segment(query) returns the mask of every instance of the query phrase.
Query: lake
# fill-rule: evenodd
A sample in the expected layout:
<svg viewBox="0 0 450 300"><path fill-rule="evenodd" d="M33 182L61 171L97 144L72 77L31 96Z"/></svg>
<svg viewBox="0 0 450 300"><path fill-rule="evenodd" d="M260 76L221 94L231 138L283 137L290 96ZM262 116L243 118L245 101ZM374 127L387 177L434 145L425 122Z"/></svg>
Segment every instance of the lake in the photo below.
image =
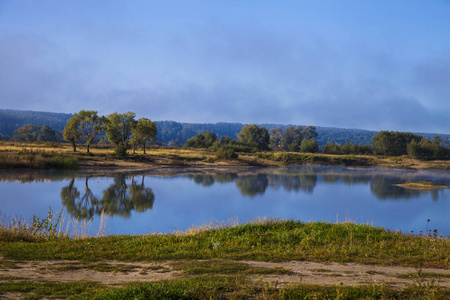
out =
<svg viewBox="0 0 450 300"><path fill-rule="evenodd" d="M92 220L92 233L97 229L101 212L108 213L107 234L142 234L158 232L165 233L213 222L225 222L232 220L246 222L259 217L300 220L304 222L313 221L340 222L349 221L382 227L392 230L418 233L436 229L439 235L450 235L450 189L428 191L405 189L394 184L426 180L441 185L450 185L450 171L413 171L372 168L354 168L323 166L300 166L287 168L255 168L220 170L207 169L197 170L186 168L151 170L143 172L116 173L109 175L86 175L73 171L35 171L0 170L0 213L4 218L13 217L31 222L33 215L42 218L46 217L50 206L55 213L63 210L64 218Z"/></svg>

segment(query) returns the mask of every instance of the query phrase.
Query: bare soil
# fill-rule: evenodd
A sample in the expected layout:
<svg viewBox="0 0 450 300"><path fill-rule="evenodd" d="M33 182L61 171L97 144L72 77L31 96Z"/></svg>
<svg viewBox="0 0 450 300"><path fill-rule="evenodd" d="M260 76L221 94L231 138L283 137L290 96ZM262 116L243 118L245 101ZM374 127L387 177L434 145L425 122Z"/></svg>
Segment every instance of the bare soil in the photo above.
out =
<svg viewBox="0 0 450 300"><path fill-rule="evenodd" d="M435 285L446 288L450 288L450 270L426 268L420 270L408 267L386 266L364 265L352 263L337 263L298 261L282 262L278 263L255 261L239 261L252 267L275 269L283 268L292 271L293 275L267 275L261 276L255 275L250 278L256 282L265 281L275 283L280 286L298 283L325 285L335 285L354 286L383 284L396 289L402 289L415 284L424 284L432 279ZM56 282L93 281L109 285L119 285L130 282L148 282L174 279L182 275L182 271L175 270L172 261L142 262L130 262L107 261L96 263L90 263L71 261L29 261L27 262L8 262L9 266L0 267L0 281L51 281ZM91 267L97 264L105 270L97 270ZM109 269L114 271L104 271Z"/></svg>

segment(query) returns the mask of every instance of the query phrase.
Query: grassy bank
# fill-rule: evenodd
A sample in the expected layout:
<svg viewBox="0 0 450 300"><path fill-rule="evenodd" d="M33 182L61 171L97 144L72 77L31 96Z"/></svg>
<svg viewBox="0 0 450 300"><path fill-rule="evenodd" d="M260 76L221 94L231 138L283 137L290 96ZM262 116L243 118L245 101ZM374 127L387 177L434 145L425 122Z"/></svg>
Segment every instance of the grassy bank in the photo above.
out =
<svg viewBox="0 0 450 300"><path fill-rule="evenodd" d="M17 151L0 151L0 168L18 168L41 169L78 169L78 159L66 153L60 152L56 153L52 151L38 150L24 148Z"/></svg>
<svg viewBox="0 0 450 300"><path fill-rule="evenodd" d="M276 275L293 275L291 270L280 268L270 269L246 265L240 260L271 261L291 261L356 262L371 264L413 266L418 269L429 266L450 269L447 255L450 249L450 241L446 238L406 235L368 226L348 223L336 224L267 220L235 225L219 224L168 234L154 234L139 236L112 236L96 238L73 238L56 234L58 223L50 216L42 220L38 219L30 226L28 235L21 234L3 226L0 237L0 270L10 270L9 275L0 277L0 294L10 296L19 294L28 299L53 298L86 299L294 299L302 298L321 299L445 299L450 296L450 291L435 284L430 280L426 282L422 279L443 275L435 274L422 274L418 271L414 284L405 289L398 289L383 285L359 286L355 287L339 285L330 286L302 284L300 275L297 283L283 285L264 279ZM108 274L131 272L139 268L138 261L154 261L156 265L140 269L139 275L154 270L163 273L167 271L164 262L171 261L171 267L179 273L174 279L143 283L133 282L118 286L85 281L75 282L31 281L13 276L22 261L45 261L49 260L63 261L59 265L45 267L45 272L55 272L75 270L94 270ZM112 265L110 261L123 262ZM316 272L327 272L323 268ZM22 234L28 228L22 228Z"/></svg>
<svg viewBox="0 0 450 300"><path fill-rule="evenodd" d="M353 262L367 264L400 265L404 266L450 268L450 261L448 255L450 251L450 240L443 238L424 237L388 231L370 226L349 223L333 224L320 222L306 223L295 221L281 221L270 220L262 222L255 222L233 226L215 226L220 228L205 230L194 228L188 232L167 234L155 234L135 236L124 235L77 239L54 236L50 239L45 235L41 238L24 240L23 236L1 234L1 253L6 259L21 260L42 260L63 259L89 261L110 260L131 261L195 259L217 259L282 261L295 260Z"/></svg>
<svg viewBox="0 0 450 300"><path fill-rule="evenodd" d="M442 237L419 236L407 235L369 226L349 223L333 224L319 222L311 223L288 221L265 220L235 225L223 224L168 234L154 234L138 236L111 236L95 238L69 238L65 236L38 234L35 239L24 241L22 236L0 235L0 270L10 270L10 276L0 276L0 296L19 294L28 299L53 298L88 299L302 299L446 299L450 296L450 290L440 287L431 280L424 282L422 276L431 278L442 275L419 273L422 267L434 267L449 269L450 240ZM418 269L414 283L404 289L393 288L388 285L343 286L339 284L331 286L304 284L300 275L296 284L280 285L275 281L265 280L271 276L293 275L290 270L282 268L270 269L250 266L239 262L244 260L281 262L286 261L354 262L367 264L412 266ZM44 267L47 272L82 269L99 271L105 274L124 273L139 269L138 262L155 262L151 269L162 273L166 272L165 262L171 261L171 268L178 272L174 279L143 283L133 282L117 286L91 282L39 282L14 277L14 268L20 268L19 263L25 261L45 261L50 260L62 261L60 265ZM150 271L149 267L140 269L140 275ZM110 266L109 261L122 262ZM324 268L316 272L327 272Z"/></svg>
<svg viewBox="0 0 450 300"><path fill-rule="evenodd" d="M6 142L0 142L0 168L62 169L94 168L146 168L160 166L280 166L299 164L304 164L350 166L372 166L413 169L437 169L450 170L450 161L421 161L404 156L398 157L391 157L360 155L335 155L279 152L239 153L238 159L225 159L210 151L161 148L150 148L145 155L141 151L122 157L115 156L112 148L92 146L90 156L86 152L82 145L78 147L78 152L73 152L69 144L29 144Z"/></svg>

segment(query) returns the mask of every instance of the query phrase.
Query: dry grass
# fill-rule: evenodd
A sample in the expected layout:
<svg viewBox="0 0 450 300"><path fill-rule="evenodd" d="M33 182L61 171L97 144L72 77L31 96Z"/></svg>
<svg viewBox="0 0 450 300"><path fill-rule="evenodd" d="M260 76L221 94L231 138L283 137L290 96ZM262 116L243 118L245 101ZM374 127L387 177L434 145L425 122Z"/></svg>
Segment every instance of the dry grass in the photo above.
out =
<svg viewBox="0 0 450 300"><path fill-rule="evenodd" d="M291 164L322 164L354 166L373 166L409 169L435 169L450 170L450 161L422 161L405 156L397 157L390 157L363 155L338 155L277 152L249 153L240 153L238 159L232 160L219 160L213 152L200 149L179 149L155 147L147 149L146 154L141 150L137 150L135 154L130 153L124 157L116 157L112 148L93 145L90 149L90 156L86 152L86 147L82 145L77 145L77 152L73 152L70 144L51 144L0 142L0 167L6 155L13 158L9 161L20 161L24 157L23 153L30 152L41 154L49 159L55 156L67 157L77 160L81 168L147 168L161 166L285 166ZM40 168L32 164L24 164L16 167Z"/></svg>

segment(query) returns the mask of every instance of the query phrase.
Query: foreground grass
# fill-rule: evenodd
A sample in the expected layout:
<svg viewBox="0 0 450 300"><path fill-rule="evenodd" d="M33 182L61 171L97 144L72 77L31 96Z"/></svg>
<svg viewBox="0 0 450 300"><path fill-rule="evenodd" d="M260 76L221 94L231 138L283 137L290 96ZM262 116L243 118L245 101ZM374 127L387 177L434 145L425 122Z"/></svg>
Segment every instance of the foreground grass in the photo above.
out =
<svg viewBox="0 0 450 300"><path fill-rule="evenodd" d="M16 239L10 235L4 234L0 244L1 253L6 259L21 260L55 260L62 259L88 261L110 260L131 261L175 260L184 259L220 259L277 261L300 260L350 262L369 264L396 265L418 267L427 267L450 268L448 253L450 253L450 240L446 238L422 237L387 231L381 228L349 223L333 224L320 222L306 223L295 221L283 221L269 220L264 222L256 222L235 226L205 230L198 229L191 233L155 234L136 236L124 235L77 239L63 238L43 239L35 241L22 241L20 237Z"/></svg>
<svg viewBox="0 0 450 300"><path fill-rule="evenodd" d="M0 282L0 295L8 293L15 296L21 295L23 299L61 298L66 299L190 299L448 299L450 293L443 289L432 286L413 286L407 289L400 291L393 290L383 285L363 287L351 287L335 286L327 287L314 285L294 284L284 287L277 287L277 283L261 282L253 282L244 276L202 275L174 280L151 283L132 283L119 287L111 287L89 282L64 283L44 282L31 282L27 281L17 282Z"/></svg>
<svg viewBox="0 0 450 300"><path fill-rule="evenodd" d="M209 229L194 228L189 231L169 234L154 234L138 236L111 236L95 238L76 238L40 236L33 240L23 241L20 236L0 235L0 268L13 271L18 261L43 260L73 260L70 264L49 268L56 271L86 269L104 272L129 272L139 270L134 264L123 264L109 265L104 261L163 261L170 260L173 268L181 272L177 279L148 283L131 283L120 286L111 286L88 282L31 282L24 279L9 277L0 278L0 296L19 295L26 299L56 298L81 299L305 299L449 299L450 291L430 283L424 283L419 278L415 284L404 290L396 290L384 285L352 287L340 286L322 286L301 284L301 277L298 283L280 286L275 282L265 281L263 277L273 275L293 275L290 270L252 267L239 262L239 260L285 261L296 260L351 262L371 264L411 266L419 269L423 267L436 267L449 269L450 239L408 235L369 226L349 223L333 224L320 222L308 223L289 221L266 220L232 226L221 224ZM165 267L157 265L153 267L161 272L167 271Z"/></svg>

